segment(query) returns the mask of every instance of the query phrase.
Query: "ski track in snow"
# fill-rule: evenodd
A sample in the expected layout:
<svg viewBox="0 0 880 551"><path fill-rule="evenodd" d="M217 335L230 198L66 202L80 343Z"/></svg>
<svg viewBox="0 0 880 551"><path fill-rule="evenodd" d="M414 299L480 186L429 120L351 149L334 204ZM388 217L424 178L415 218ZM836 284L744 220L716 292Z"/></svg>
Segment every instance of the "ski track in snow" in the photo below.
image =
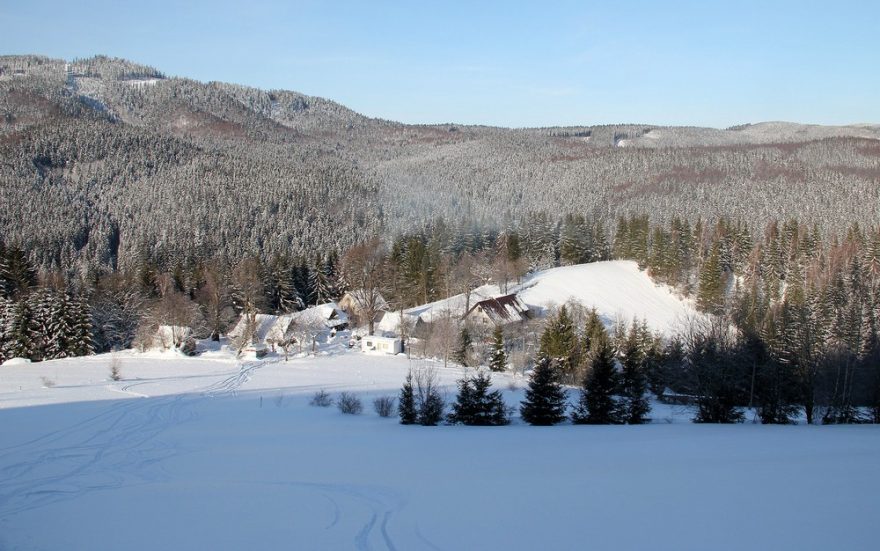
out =
<svg viewBox="0 0 880 551"><path fill-rule="evenodd" d="M128 484L161 480L162 474L149 469L177 452L173 446L157 438L170 427L194 419L196 415L190 406L201 397L191 395L175 395L138 400L128 400L112 405L102 412L74 424L20 444L0 449L0 519L61 500L74 498L90 491L118 488ZM213 397L230 394L235 395L238 388L249 380L254 371L268 362L243 362L236 373L201 390L202 397ZM129 389L151 382L143 381L122 386L118 391L131 395L148 397Z"/></svg>
<svg viewBox="0 0 880 551"><path fill-rule="evenodd" d="M235 394L260 367L279 360L241 362L236 372L191 394L150 397L132 390L155 382L150 380L131 382L118 387L107 386L111 390L144 399L129 399L109 406L104 411L68 426L16 445L0 449L0 519L5 519L22 512L42 507L61 500L73 499L93 491L114 489L129 485L166 480L160 462L178 453L176 446L160 439L161 434L174 426L197 417L193 407L199 400ZM340 484L323 484L303 482L264 482L268 485L285 486L295 491L314 495L308 497L329 502L332 512L325 530L339 531L352 539L352 547L360 551L383 549L398 551L391 529L395 513L403 508L404 500L390 491L380 488ZM415 535L427 548L438 549L414 526ZM313 385L317 389L344 385ZM307 385L296 390L303 391L313 387Z"/></svg>
<svg viewBox="0 0 880 551"><path fill-rule="evenodd" d="M332 517L325 530L337 529L344 530L356 526L356 532L353 539L353 547L359 551L371 551L375 549L386 549L390 551L397 551L401 548L396 545L389 528L394 515L404 507L405 501L400 496L384 488L355 485L300 482L266 482L271 486L282 486L303 492L315 492L328 501L333 509ZM427 539L416 529L417 537L432 549L439 549ZM357 510L366 507L366 514Z"/></svg>

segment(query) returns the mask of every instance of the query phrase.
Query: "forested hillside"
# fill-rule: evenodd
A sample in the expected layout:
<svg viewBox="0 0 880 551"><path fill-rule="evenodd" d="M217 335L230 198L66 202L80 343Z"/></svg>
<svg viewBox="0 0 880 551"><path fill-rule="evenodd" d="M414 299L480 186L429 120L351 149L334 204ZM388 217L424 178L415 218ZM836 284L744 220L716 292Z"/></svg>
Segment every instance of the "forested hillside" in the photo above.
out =
<svg viewBox="0 0 880 551"><path fill-rule="evenodd" d="M0 57L0 231L6 244L23 249L38 268L82 274L133 266L145 259L163 266L203 257L312 257L315 251L344 250L369 235L393 236L442 218L447 224L491 231L526 228L534 219L545 219L553 226L567 214L581 214L613 236L618 215L648 213L656 223L674 218L715 220L722 216L751 221L756 238L769 220L795 218L827 235L843 232L854 221L867 228L880 219L880 129L870 126L836 127L768 124L721 130L633 125L516 130L452 125L414 126L367 118L331 101L287 91L263 91L236 85L170 78L156 69L105 57L67 62L32 56Z"/></svg>

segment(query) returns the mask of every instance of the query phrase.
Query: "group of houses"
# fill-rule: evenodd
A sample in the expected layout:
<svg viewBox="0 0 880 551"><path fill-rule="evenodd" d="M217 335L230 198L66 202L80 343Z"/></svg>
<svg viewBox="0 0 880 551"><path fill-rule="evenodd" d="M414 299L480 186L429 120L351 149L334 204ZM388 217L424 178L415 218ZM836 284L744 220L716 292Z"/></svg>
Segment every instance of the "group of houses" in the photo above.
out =
<svg viewBox="0 0 880 551"><path fill-rule="evenodd" d="M227 336L230 342L241 354L259 357L271 351L287 353L293 350L300 352L315 346L316 339L323 334L333 335L351 326L365 326L369 324L361 296L356 291L347 293L337 302L330 302L293 313L277 315L245 312ZM374 298L369 312L373 312L373 334L360 337L360 348L365 352L396 354L402 352L405 338L415 335L434 322L439 308L430 309L418 308L393 312L382 297ZM471 305L463 315L455 315L459 320L477 327L491 328L524 322L532 317L529 309L514 292L504 296L484 298ZM194 346L191 330L184 327L160 326L154 340L156 347L165 349ZM448 314L450 309L448 305L444 311Z"/></svg>

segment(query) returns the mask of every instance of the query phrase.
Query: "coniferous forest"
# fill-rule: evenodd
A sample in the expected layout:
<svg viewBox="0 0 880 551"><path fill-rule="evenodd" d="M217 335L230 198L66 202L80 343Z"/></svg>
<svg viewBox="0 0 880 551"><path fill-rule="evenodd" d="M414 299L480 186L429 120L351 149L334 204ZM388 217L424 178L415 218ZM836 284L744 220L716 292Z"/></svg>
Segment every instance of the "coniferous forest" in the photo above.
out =
<svg viewBox="0 0 880 551"><path fill-rule="evenodd" d="M771 130L758 127L720 131L635 125L514 130L450 125L414 126L363 117L333 102L286 91L262 91L234 85L169 78L156 69L105 57L67 62L32 56L7 56L0 61L0 360L22 356L38 361L131 347L161 324L190 326L203 338L223 335L243 311L290 312L339 298L345 291L375 287L395 310L422 304L494 282L504 289L530 272L550 267L615 259L634 260L655 279L692 298L708 317L674 337L659 339L637 323L606 329L589 315L571 316L562 308L542 326L532 389L545 408L523 407L537 424L553 424L568 415L574 423L642 423L649 417L645 393L693 403L697 422L737 422L750 406L764 423L788 423L800 417L812 423L880 422L880 143L869 128ZM453 422L503 424L507 418L499 409L489 422L460 402L450 418ZM491 402L484 379L465 380L461 389ZM561 412L554 384L571 384L571 411ZM455 352L460 363L491 364L466 345ZM493 336L495 358L504 353L504 335ZM659 146L644 137L663 130Z"/></svg>

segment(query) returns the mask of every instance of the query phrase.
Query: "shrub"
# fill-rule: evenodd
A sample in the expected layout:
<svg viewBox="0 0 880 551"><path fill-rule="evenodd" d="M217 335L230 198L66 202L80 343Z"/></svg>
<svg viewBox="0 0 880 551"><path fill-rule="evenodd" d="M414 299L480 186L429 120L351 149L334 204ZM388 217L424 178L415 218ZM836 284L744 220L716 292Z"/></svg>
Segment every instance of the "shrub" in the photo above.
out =
<svg viewBox="0 0 880 551"><path fill-rule="evenodd" d="M395 407L396 399L390 396L384 396L375 399L372 403L377 414L382 417L390 417Z"/></svg>
<svg viewBox="0 0 880 551"><path fill-rule="evenodd" d="M440 392L439 384L436 370L432 368L420 368L415 373L415 392L417 408L417 421L420 425L427 426L433 426L437 425L442 421L445 407L445 402Z"/></svg>
<svg viewBox="0 0 880 551"><path fill-rule="evenodd" d="M362 401L355 395L347 392L344 392L340 394L337 404L337 406L342 413L345 414L357 415L361 413L363 409Z"/></svg>
<svg viewBox="0 0 880 551"><path fill-rule="evenodd" d="M330 394L325 391L326 390L321 389L315 393L310 401L310 405L320 407L328 407L333 404L333 400Z"/></svg>
<svg viewBox="0 0 880 551"><path fill-rule="evenodd" d="M110 376L111 380L115 381L119 381L122 379L121 368L121 362L118 357L112 356L110 363Z"/></svg>

